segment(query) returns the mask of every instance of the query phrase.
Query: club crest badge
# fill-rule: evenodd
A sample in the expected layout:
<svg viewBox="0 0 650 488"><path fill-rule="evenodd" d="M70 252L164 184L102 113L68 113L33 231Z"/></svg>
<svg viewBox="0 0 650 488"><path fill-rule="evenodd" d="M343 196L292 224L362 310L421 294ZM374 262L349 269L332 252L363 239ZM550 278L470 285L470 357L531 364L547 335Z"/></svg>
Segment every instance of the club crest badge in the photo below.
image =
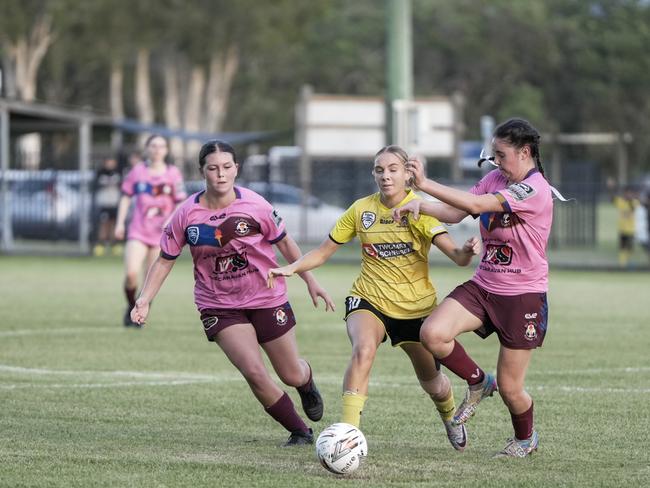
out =
<svg viewBox="0 0 650 488"><path fill-rule="evenodd" d="M243 220L238 220L235 225L235 233L240 236L244 236L248 235L250 231L250 227L247 221Z"/></svg>
<svg viewBox="0 0 650 488"><path fill-rule="evenodd" d="M368 229L375 223L376 219L376 214L372 212L366 211L364 211L361 216L361 222L363 226L366 230Z"/></svg>
<svg viewBox="0 0 650 488"><path fill-rule="evenodd" d="M535 327L535 323L531 321L525 325L525 334L524 332L525 337L528 341L532 341L536 339L537 339L537 333Z"/></svg>
<svg viewBox="0 0 650 488"><path fill-rule="evenodd" d="M286 324L288 320L288 317L286 313L283 308L277 308L274 313L276 321L278 325L282 326Z"/></svg>
<svg viewBox="0 0 650 488"><path fill-rule="evenodd" d="M187 228L187 238L190 243L194 245L196 245L199 239L200 234L198 226L191 226Z"/></svg>

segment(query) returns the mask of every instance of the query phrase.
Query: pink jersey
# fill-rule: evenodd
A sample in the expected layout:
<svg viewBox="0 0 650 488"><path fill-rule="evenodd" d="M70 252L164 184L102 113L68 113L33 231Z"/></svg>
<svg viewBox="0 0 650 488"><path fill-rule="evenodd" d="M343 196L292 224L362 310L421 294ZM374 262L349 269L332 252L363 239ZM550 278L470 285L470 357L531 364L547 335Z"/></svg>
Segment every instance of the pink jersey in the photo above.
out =
<svg viewBox="0 0 650 488"><path fill-rule="evenodd" d="M546 254L546 249L553 217L553 204L551 188L545 178L536 170L531 170L523 181L508 185L506 178L496 169L489 173L469 191L476 195L493 193L502 204L503 212L489 212L480 214L480 230L484 248L484 255L472 279L489 292L500 295L514 295L537 292L544 293L548 288L548 264Z"/></svg>
<svg viewBox="0 0 650 488"><path fill-rule="evenodd" d="M164 225L178 203L184 200L187 196L183 187L183 180L180 172L177 167L168 164L164 174L156 175L151 174L146 163L139 163L129 172L122 184L122 192L127 195L136 199L131 221L128 230L128 239L134 239L140 241L149 246L158 246Z"/></svg>
<svg viewBox="0 0 650 488"><path fill-rule="evenodd" d="M167 259L174 259L180 255L183 247L189 245L194 264L195 287L194 292L195 302L199 311L212 308L254 309L275 307L288 301L285 279L277 279L275 288L269 289L266 281L268 269L278 266L273 245L285 237L285 225L280 216L264 198L249 189L235 187L236 200L223 209L211 210L200 205L199 198L203 192L192 195L175 212L160 241L162 256Z"/></svg>

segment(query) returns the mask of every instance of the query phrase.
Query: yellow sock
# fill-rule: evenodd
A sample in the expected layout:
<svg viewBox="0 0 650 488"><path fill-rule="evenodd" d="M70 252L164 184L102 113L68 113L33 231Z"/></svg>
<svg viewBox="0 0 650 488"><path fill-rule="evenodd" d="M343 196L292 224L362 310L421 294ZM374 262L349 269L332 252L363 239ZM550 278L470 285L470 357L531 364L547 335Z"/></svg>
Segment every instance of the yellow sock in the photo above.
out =
<svg viewBox="0 0 650 488"><path fill-rule="evenodd" d="M453 392L450 388L449 394L447 398L443 400L436 400L432 398L441 417L443 421L447 421L451 420L456 409Z"/></svg>
<svg viewBox="0 0 650 488"><path fill-rule="evenodd" d="M360 424L361 416L365 403L368 397L352 392L345 392L342 397L342 408L343 406L342 422L347 423L359 428Z"/></svg>

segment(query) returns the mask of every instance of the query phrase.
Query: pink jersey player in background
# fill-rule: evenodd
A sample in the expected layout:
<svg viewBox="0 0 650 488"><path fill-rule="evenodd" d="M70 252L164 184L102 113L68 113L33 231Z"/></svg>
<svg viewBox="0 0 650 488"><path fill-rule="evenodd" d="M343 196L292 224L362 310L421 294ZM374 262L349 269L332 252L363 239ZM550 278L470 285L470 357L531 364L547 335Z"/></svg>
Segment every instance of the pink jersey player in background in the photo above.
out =
<svg viewBox="0 0 650 488"><path fill-rule="evenodd" d="M474 413L480 401L498 390L510 413L515 435L497 455L509 457L525 457L537 449L539 436L533 425L533 400L524 388L525 377L533 349L542 345L547 329L548 310L546 293L548 288L548 267L546 248L551 228L553 209L552 189L544 176L539 149L539 132L524 119L510 119L495 128L492 142L493 156L483 158L478 162L489 161L496 167L468 192L449 187L426 178L421 161L411 160L410 166L417 188L441 200L438 204L414 199L394 212L397 218L410 211L416 219L419 213L431 215L444 222L455 223L470 215L479 217L484 254L472 279L456 287L424 322L420 334L422 344L447 368L468 382L469 387L464 400L454 415L454 423L464 424ZM496 377L483 371L469 356L456 338L460 333L473 331L483 338L496 331L500 344Z"/></svg>
<svg viewBox="0 0 650 488"><path fill-rule="evenodd" d="M130 319L130 312L135 304L135 298L140 274L145 263L149 267L160 251L159 243L163 228L179 202L183 201L187 196L184 189L182 176L178 168L167 163L168 145L166 139L159 135L152 135L147 140L145 146L146 160L135 165L126 176L122 184L122 195L118 208L115 231L115 236L117 240L127 239L124 256L125 272L124 291L128 302L123 322L125 326L140 327ZM126 219L133 201L130 223L126 231Z"/></svg>
<svg viewBox="0 0 650 488"><path fill-rule="evenodd" d="M227 143L215 140L204 144L199 155L199 164L206 183L206 190L192 195L176 210L161 239L161 252L150 268L140 295L131 314L131 320L143 325L149 313L149 306L185 246L189 247L194 264L195 287L193 292L207 339L217 343L232 363L243 375L255 396L270 416L290 432L288 446L313 443L313 432L298 414L290 397L274 382L265 365L260 349L264 350L273 368L282 382L297 389L306 415L312 421L320 420L323 414L323 401L314 382L310 365L299 356L294 327L296 323L293 311L288 301L284 279L273 290L267 287L266 278L269 269L278 267L273 245L277 247L288 262L295 262L301 255L299 247L286 232L282 218L266 200L255 192L234 185L239 166L234 149ZM332 300L309 272L300 274L316 307L320 296L328 310L335 309Z"/></svg>

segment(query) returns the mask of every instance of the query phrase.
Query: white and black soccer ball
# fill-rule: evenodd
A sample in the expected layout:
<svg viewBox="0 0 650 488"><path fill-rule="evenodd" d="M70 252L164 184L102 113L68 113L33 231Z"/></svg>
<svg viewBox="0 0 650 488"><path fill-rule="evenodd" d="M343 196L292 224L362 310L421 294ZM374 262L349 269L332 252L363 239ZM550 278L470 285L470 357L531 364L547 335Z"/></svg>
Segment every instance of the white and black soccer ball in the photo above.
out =
<svg viewBox="0 0 650 488"><path fill-rule="evenodd" d="M322 466L330 472L341 475L354 472L360 465L367 455L368 450L365 437L361 431L353 425L345 423L336 423L331 425L321 432L316 443L316 454Z"/></svg>

